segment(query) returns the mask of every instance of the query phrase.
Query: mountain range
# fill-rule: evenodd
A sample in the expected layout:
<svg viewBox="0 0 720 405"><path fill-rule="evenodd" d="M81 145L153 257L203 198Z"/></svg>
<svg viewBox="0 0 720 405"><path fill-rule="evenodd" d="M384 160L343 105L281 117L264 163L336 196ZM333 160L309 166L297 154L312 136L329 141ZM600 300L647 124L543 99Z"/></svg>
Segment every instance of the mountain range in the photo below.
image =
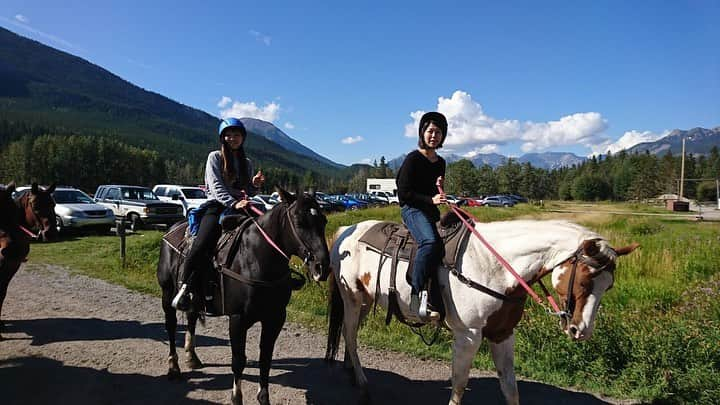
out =
<svg viewBox="0 0 720 405"><path fill-rule="evenodd" d="M676 156L682 154L682 138L686 140L685 154L701 155L708 154L714 145L720 148L720 126L711 129L699 128L694 128L690 130L674 130L666 136L653 142L646 142L635 145L625 150L626 153L643 153L648 152L655 155L663 155L669 152ZM582 164L587 158L566 152L545 152L543 153L529 153L514 159L518 164L529 163L534 167L550 170ZM508 157L496 153L486 154L479 154L469 158L454 154L444 154L440 152L448 164L464 159L470 160L477 168L486 164L494 168L507 163ZM388 166L394 170L398 170L406 155L404 154L387 162Z"/></svg>
<svg viewBox="0 0 720 405"><path fill-rule="evenodd" d="M155 150L166 158L202 162L209 150L217 148L216 130L219 119L205 112L177 102L159 94L143 89L88 61L0 28L0 120L62 130L69 134L100 135L116 137L132 145ZM363 165L344 166L320 155L289 136L270 122L245 117L243 121L251 134L246 145L247 153L263 165L271 165L298 173L311 171L331 177L349 177ZM720 145L720 126L712 129L696 128L687 131L676 130L658 141L639 144L627 149L631 153L648 151L654 154L681 153L682 138L686 138L686 153L707 154L712 146ZM515 159L519 163L529 162L535 167L551 169L582 163L586 158L571 153L557 152L528 153ZM475 166L490 165L494 168L507 162L508 157L494 153L476 155L470 159ZM404 155L386 162L390 168L397 169L404 159ZM460 160L462 156L450 154L443 155L448 163ZM0 132L0 145L7 143L9 134Z"/></svg>
<svg viewBox="0 0 720 405"><path fill-rule="evenodd" d="M0 28L0 120L11 123L25 123L29 127L51 128L53 133L113 136L131 145L158 151L163 158L201 162L210 150L218 146L217 129L219 118L139 87L88 61ZM246 145L246 152L261 164L283 168L299 174L311 171L331 177L347 176L343 166L319 155L291 138L269 123L248 118L248 132L259 136L249 136ZM9 134L0 132L0 146L8 141Z"/></svg>

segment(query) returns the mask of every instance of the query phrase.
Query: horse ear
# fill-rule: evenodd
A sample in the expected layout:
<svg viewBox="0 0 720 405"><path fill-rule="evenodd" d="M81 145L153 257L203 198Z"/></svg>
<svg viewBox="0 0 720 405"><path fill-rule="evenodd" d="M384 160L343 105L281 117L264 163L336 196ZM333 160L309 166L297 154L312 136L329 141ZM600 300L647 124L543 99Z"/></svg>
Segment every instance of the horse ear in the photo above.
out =
<svg viewBox="0 0 720 405"><path fill-rule="evenodd" d="M38 188L38 183L34 182L33 182L31 186L31 192L35 194L38 192L39 186Z"/></svg>
<svg viewBox="0 0 720 405"><path fill-rule="evenodd" d="M49 193L53 193L56 187L56 184L54 183L52 183L48 189L46 191Z"/></svg>
<svg viewBox="0 0 720 405"><path fill-rule="evenodd" d="M632 252L639 247L640 247L640 244L636 242L631 243L633 244L627 246L615 249L614 249L617 255L617 256L621 256L626 255Z"/></svg>
<svg viewBox="0 0 720 405"><path fill-rule="evenodd" d="M583 247L582 245L583 253L584 255L590 257L594 256L599 253L599 248L597 244L597 240L595 239L589 239L591 240L587 240L583 241Z"/></svg>
<svg viewBox="0 0 720 405"><path fill-rule="evenodd" d="M281 201L290 204L295 201L295 196L280 187L275 188L279 194Z"/></svg>
<svg viewBox="0 0 720 405"><path fill-rule="evenodd" d="M310 188L308 192L308 195L314 199L316 198L316 193L314 188Z"/></svg>
<svg viewBox="0 0 720 405"><path fill-rule="evenodd" d="M16 187L14 181L13 181L6 185L6 191L8 191L10 193L14 192Z"/></svg>

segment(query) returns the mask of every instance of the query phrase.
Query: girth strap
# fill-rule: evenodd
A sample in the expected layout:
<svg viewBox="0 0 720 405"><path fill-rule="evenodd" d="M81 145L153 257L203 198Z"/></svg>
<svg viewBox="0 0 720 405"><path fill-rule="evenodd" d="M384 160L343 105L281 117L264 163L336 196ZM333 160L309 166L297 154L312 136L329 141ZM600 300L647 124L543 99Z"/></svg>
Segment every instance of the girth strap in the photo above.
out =
<svg viewBox="0 0 720 405"><path fill-rule="evenodd" d="M220 269L221 274L229 277L235 280L245 284L257 287L262 287L269 288L276 287L289 282L290 277L291 273L289 271L281 277L277 279L270 281L255 279L251 278L235 272L224 266L223 265Z"/></svg>

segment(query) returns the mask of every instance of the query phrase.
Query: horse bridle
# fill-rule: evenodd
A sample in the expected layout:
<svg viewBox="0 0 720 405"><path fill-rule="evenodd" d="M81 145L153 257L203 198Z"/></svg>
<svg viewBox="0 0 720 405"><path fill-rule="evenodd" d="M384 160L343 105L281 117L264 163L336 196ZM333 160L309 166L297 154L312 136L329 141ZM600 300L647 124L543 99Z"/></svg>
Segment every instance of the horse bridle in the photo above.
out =
<svg viewBox="0 0 720 405"><path fill-rule="evenodd" d="M310 261L314 261L315 257L311 250L305 242L300 236L293 221L289 214L291 206L286 209L286 217L290 225L290 228L296 240L304 251L304 256L303 265L307 265ZM295 206L295 203L291 204Z"/></svg>
<svg viewBox="0 0 720 405"><path fill-rule="evenodd" d="M584 249L581 245L573 254L570 258L572 261L572 267L569 280L568 281L566 305L564 311L560 316L565 319L571 318L575 308L576 302L575 297L573 293L573 289L575 281L576 271L578 262L581 262L586 265L595 269L599 272L606 271L612 272L614 268L608 268L615 263L610 260L602 266L595 258L587 256L583 254Z"/></svg>
<svg viewBox="0 0 720 405"><path fill-rule="evenodd" d="M25 227L21 224L18 224L18 228L24 232L29 236L34 239L38 239L42 232L42 223L41 219L32 206L31 205L30 210L34 218L35 222L38 226L38 230L37 234L34 233L29 229ZM31 204L29 195L25 200L27 201L22 201L22 196L21 200L23 211L23 219L27 206Z"/></svg>

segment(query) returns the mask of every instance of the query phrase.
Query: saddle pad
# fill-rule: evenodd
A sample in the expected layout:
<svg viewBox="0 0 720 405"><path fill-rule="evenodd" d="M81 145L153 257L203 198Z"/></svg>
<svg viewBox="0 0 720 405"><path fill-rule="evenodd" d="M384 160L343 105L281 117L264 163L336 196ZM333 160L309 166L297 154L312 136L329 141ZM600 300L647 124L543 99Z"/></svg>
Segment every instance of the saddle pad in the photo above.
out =
<svg viewBox="0 0 720 405"><path fill-rule="evenodd" d="M369 245L372 249L382 253L388 256L393 256L397 249L397 256L399 260L408 261L414 256L417 249L417 245L405 225L392 222L380 222L372 227L360 238L359 242ZM443 264L448 267L453 267L457 261L460 249L466 242L469 236L470 232L461 222L455 222L447 226L438 226L438 232L443 240L444 250ZM443 223L449 221L440 221Z"/></svg>
<svg viewBox="0 0 720 405"><path fill-rule="evenodd" d="M167 231L163 237L163 240L167 243L177 252L184 256L185 255L188 243L187 238L187 234L188 224L187 219L179 222L174 225Z"/></svg>

